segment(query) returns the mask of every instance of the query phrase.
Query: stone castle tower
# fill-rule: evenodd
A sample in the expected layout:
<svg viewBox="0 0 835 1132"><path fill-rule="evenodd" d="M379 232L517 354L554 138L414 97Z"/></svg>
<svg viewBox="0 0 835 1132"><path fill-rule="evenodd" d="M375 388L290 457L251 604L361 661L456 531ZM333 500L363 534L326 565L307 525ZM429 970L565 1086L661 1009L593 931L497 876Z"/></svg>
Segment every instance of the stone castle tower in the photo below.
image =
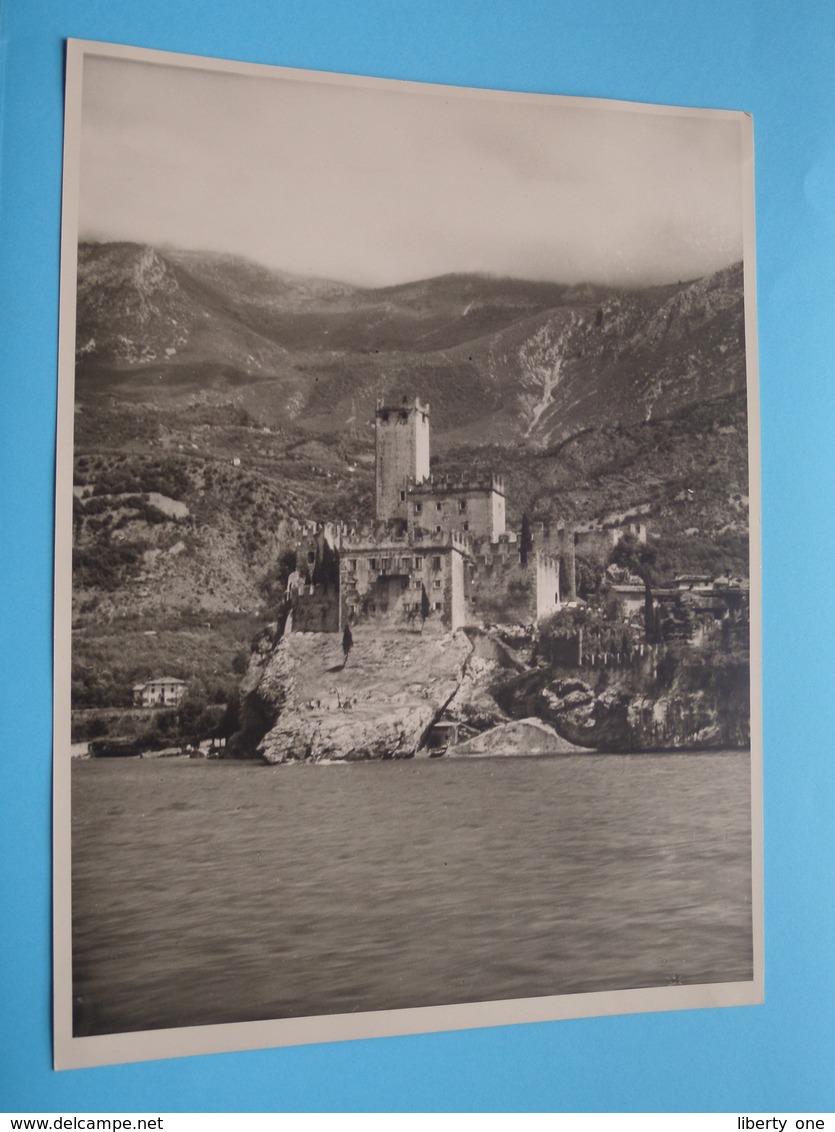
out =
<svg viewBox="0 0 835 1132"><path fill-rule="evenodd" d="M429 478L430 458L429 431L429 406L416 398L412 401L405 399L398 405L386 404L383 400L377 402L375 427L376 443L376 492L375 496L376 518L382 521L407 520L407 488L410 482L419 483Z"/></svg>

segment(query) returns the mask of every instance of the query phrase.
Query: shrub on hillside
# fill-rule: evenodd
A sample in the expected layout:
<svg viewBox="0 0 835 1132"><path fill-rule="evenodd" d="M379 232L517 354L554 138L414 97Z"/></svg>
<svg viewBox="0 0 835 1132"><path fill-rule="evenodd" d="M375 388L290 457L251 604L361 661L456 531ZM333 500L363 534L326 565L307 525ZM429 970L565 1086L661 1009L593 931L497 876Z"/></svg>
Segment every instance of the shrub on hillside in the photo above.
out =
<svg viewBox="0 0 835 1132"><path fill-rule="evenodd" d="M108 592L116 591L126 580L137 572L147 545L145 541L112 543L105 540L99 540L87 547L76 547L73 552L73 583L76 588L99 589Z"/></svg>
<svg viewBox="0 0 835 1132"><path fill-rule="evenodd" d="M544 647L542 651L547 655L549 641L554 640L564 640L574 637L582 630L584 653L610 652L615 653L627 651L638 643L640 635L632 624L618 615L614 610L607 612L583 605L576 608L559 610L541 623L539 631L540 641Z"/></svg>
<svg viewBox="0 0 835 1132"><path fill-rule="evenodd" d="M130 465L112 466L106 469L102 468L95 481L94 492L95 496L108 495L134 495L154 492L176 499L181 499L191 491L191 482L185 462L174 458L161 458L148 461L137 461Z"/></svg>

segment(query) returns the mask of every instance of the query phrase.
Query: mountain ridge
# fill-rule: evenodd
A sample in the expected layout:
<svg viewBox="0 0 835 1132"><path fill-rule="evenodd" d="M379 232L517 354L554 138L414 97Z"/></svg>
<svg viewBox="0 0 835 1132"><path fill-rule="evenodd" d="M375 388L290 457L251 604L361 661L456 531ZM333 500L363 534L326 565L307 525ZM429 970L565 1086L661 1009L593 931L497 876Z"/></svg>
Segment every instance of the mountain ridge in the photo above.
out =
<svg viewBox="0 0 835 1132"><path fill-rule="evenodd" d="M160 388L187 368L199 387L201 372L211 375L216 403L223 404L223 373L234 392L227 401L251 409L272 400L274 415L316 432L337 432L349 418L370 421L377 396L419 395L433 404L433 428L441 452L448 442L520 443L540 449L583 427L668 415L684 405L745 388L742 265L734 265L701 280L631 291L474 275L448 275L377 289L277 272L231 255L158 249L130 243L80 245L78 296L78 370L82 387L86 376L134 378L132 398L153 402Z"/></svg>
<svg viewBox="0 0 835 1132"><path fill-rule="evenodd" d="M270 617L283 591L282 562L304 520L368 519L373 515L374 414L377 398L419 397L431 405L433 462L454 473L483 466L506 476L509 526L518 530L523 511L533 522L580 521L633 512L647 522L663 573L747 573L748 502L742 269L739 264L701 280L632 292L476 276L451 275L379 289L288 276L230 257L116 243L81 245L79 254L74 483L74 700L87 705L128 702L132 683L196 657L190 671L209 688L217 678L233 681L232 656L246 650L255 623Z"/></svg>

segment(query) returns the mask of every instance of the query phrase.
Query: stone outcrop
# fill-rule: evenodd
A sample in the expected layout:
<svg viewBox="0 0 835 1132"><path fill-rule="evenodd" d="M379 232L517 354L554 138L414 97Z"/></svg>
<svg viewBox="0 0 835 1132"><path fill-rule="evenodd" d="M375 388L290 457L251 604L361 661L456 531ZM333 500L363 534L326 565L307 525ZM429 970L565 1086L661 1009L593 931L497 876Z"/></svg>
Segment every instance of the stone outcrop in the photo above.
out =
<svg viewBox="0 0 835 1132"><path fill-rule="evenodd" d="M500 706L512 717L537 716L571 743L604 751L633 751L744 747L750 744L749 713L749 670L747 658L701 658L696 650L684 650L675 660L671 654L650 671L622 668L578 669L570 673L544 666L515 676L493 689Z"/></svg>
<svg viewBox="0 0 835 1132"><path fill-rule="evenodd" d="M502 723L493 728L449 749L447 757L456 758L495 756L511 757L528 756L541 756L582 752L588 753L586 748L578 747L564 739L551 727L534 717Z"/></svg>
<svg viewBox="0 0 835 1132"><path fill-rule="evenodd" d="M354 630L352 647L344 667L340 634L291 633L282 638L268 657L255 658L243 711L255 710L263 721L272 707L269 725L255 749L270 764L302 760L355 760L410 757L418 750L429 729L458 690L472 648L463 632L446 633L358 627Z"/></svg>
<svg viewBox="0 0 835 1132"><path fill-rule="evenodd" d="M271 626L257 642L242 690L241 731L231 745L233 754L258 754L269 762L381 759L411 757L425 746L433 724L442 720L460 724L471 737L449 747L445 757L500 755L557 755L581 750L624 751L744 747L750 742L748 726L748 657L705 657L697 650L680 649L632 666L563 669L539 661L534 667L507 646L500 632L471 629L448 632L428 624L422 634L404 628L356 627L351 651L344 668L340 634L291 633L276 641L279 626Z"/></svg>
<svg viewBox="0 0 835 1132"><path fill-rule="evenodd" d="M472 651L458 689L446 708L445 717L450 720L464 723L478 731L484 731L508 720L508 716L497 704L490 691L492 685L503 672L522 670L524 666L494 631L483 631L470 627L466 631L472 644Z"/></svg>

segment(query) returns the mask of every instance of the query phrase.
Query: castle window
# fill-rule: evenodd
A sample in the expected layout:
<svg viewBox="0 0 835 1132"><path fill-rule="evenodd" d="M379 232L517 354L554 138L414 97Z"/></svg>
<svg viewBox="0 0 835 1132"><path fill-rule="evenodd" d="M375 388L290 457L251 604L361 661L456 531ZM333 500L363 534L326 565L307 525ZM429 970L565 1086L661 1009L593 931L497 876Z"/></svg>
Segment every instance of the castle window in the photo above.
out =
<svg viewBox="0 0 835 1132"><path fill-rule="evenodd" d="M438 524L434 526L434 531L436 534L441 533L442 529L442 525Z"/></svg>
<svg viewBox="0 0 835 1132"><path fill-rule="evenodd" d="M443 505L441 501L437 501L435 504L435 510L440 513L443 509Z"/></svg>
<svg viewBox="0 0 835 1132"><path fill-rule="evenodd" d="M469 522L464 521L463 526L463 530L468 531L469 529Z"/></svg>
<svg viewBox="0 0 835 1132"><path fill-rule="evenodd" d="M436 611L441 611L442 607L442 603L438 601L437 601L433 603L433 609Z"/></svg>
<svg viewBox="0 0 835 1132"><path fill-rule="evenodd" d="M441 570L441 556L433 556L431 565L433 570L437 571Z"/></svg>
<svg viewBox="0 0 835 1132"><path fill-rule="evenodd" d="M442 583L440 579L435 579L433 582L433 588L437 589L441 589Z"/></svg>
<svg viewBox="0 0 835 1132"><path fill-rule="evenodd" d="M383 558L381 562L381 573L388 573L390 570L391 560L387 558Z"/></svg>
<svg viewBox="0 0 835 1132"><path fill-rule="evenodd" d="M410 557L402 557L401 560L401 569L407 571L411 569L412 562Z"/></svg>
<svg viewBox="0 0 835 1132"><path fill-rule="evenodd" d="M348 562L349 569L353 572L357 571L357 566L358 562L357 559L349 559Z"/></svg>
<svg viewBox="0 0 835 1132"><path fill-rule="evenodd" d="M308 551L307 558L308 564L314 564L316 556L314 551Z"/></svg>
<svg viewBox="0 0 835 1132"><path fill-rule="evenodd" d="M369 558L369 565L370 569L376 571L378 567L378 560L375 558Z"/></svg>
<svg viewBox="0 0 835 1132"><path fill-rule="evenodd" d="M459 512L463 512L467 510L467 500L463 499L458 501L458 508Z"/></svg>
<svg viewBox="0 0 835 1132"><path fill-rule="evenodd" d="M422 588L422 582L419 580L414 580L413 583L413 588L416 590L421 590Z"/></svg>
<svg viewBox="0 0 835 1132"><path fill-rule="evenodd" d="M421 514L422 508L422 504L419 502L414 502L414 514Z"/></svg>
<svg viewBox="0 0 835 1132"><path fill-rule="evenodd" d="M404 410L400 410L399 417L400 421L404 423L408 421L408 413Z"/></svg>
<svg viewBox="0 0 835 1132"><path fill-rule="evenodd" d="M400 498L400 501L403 502L406 500L406 492L405 490L401 490L399 494Z"/></svg>
<svg viewBox="0 0 835 1132"><path fill-rule="evenodd" d="M416 556L414 559L414 569L422 569L424 564L423 556Z"/></svg>

